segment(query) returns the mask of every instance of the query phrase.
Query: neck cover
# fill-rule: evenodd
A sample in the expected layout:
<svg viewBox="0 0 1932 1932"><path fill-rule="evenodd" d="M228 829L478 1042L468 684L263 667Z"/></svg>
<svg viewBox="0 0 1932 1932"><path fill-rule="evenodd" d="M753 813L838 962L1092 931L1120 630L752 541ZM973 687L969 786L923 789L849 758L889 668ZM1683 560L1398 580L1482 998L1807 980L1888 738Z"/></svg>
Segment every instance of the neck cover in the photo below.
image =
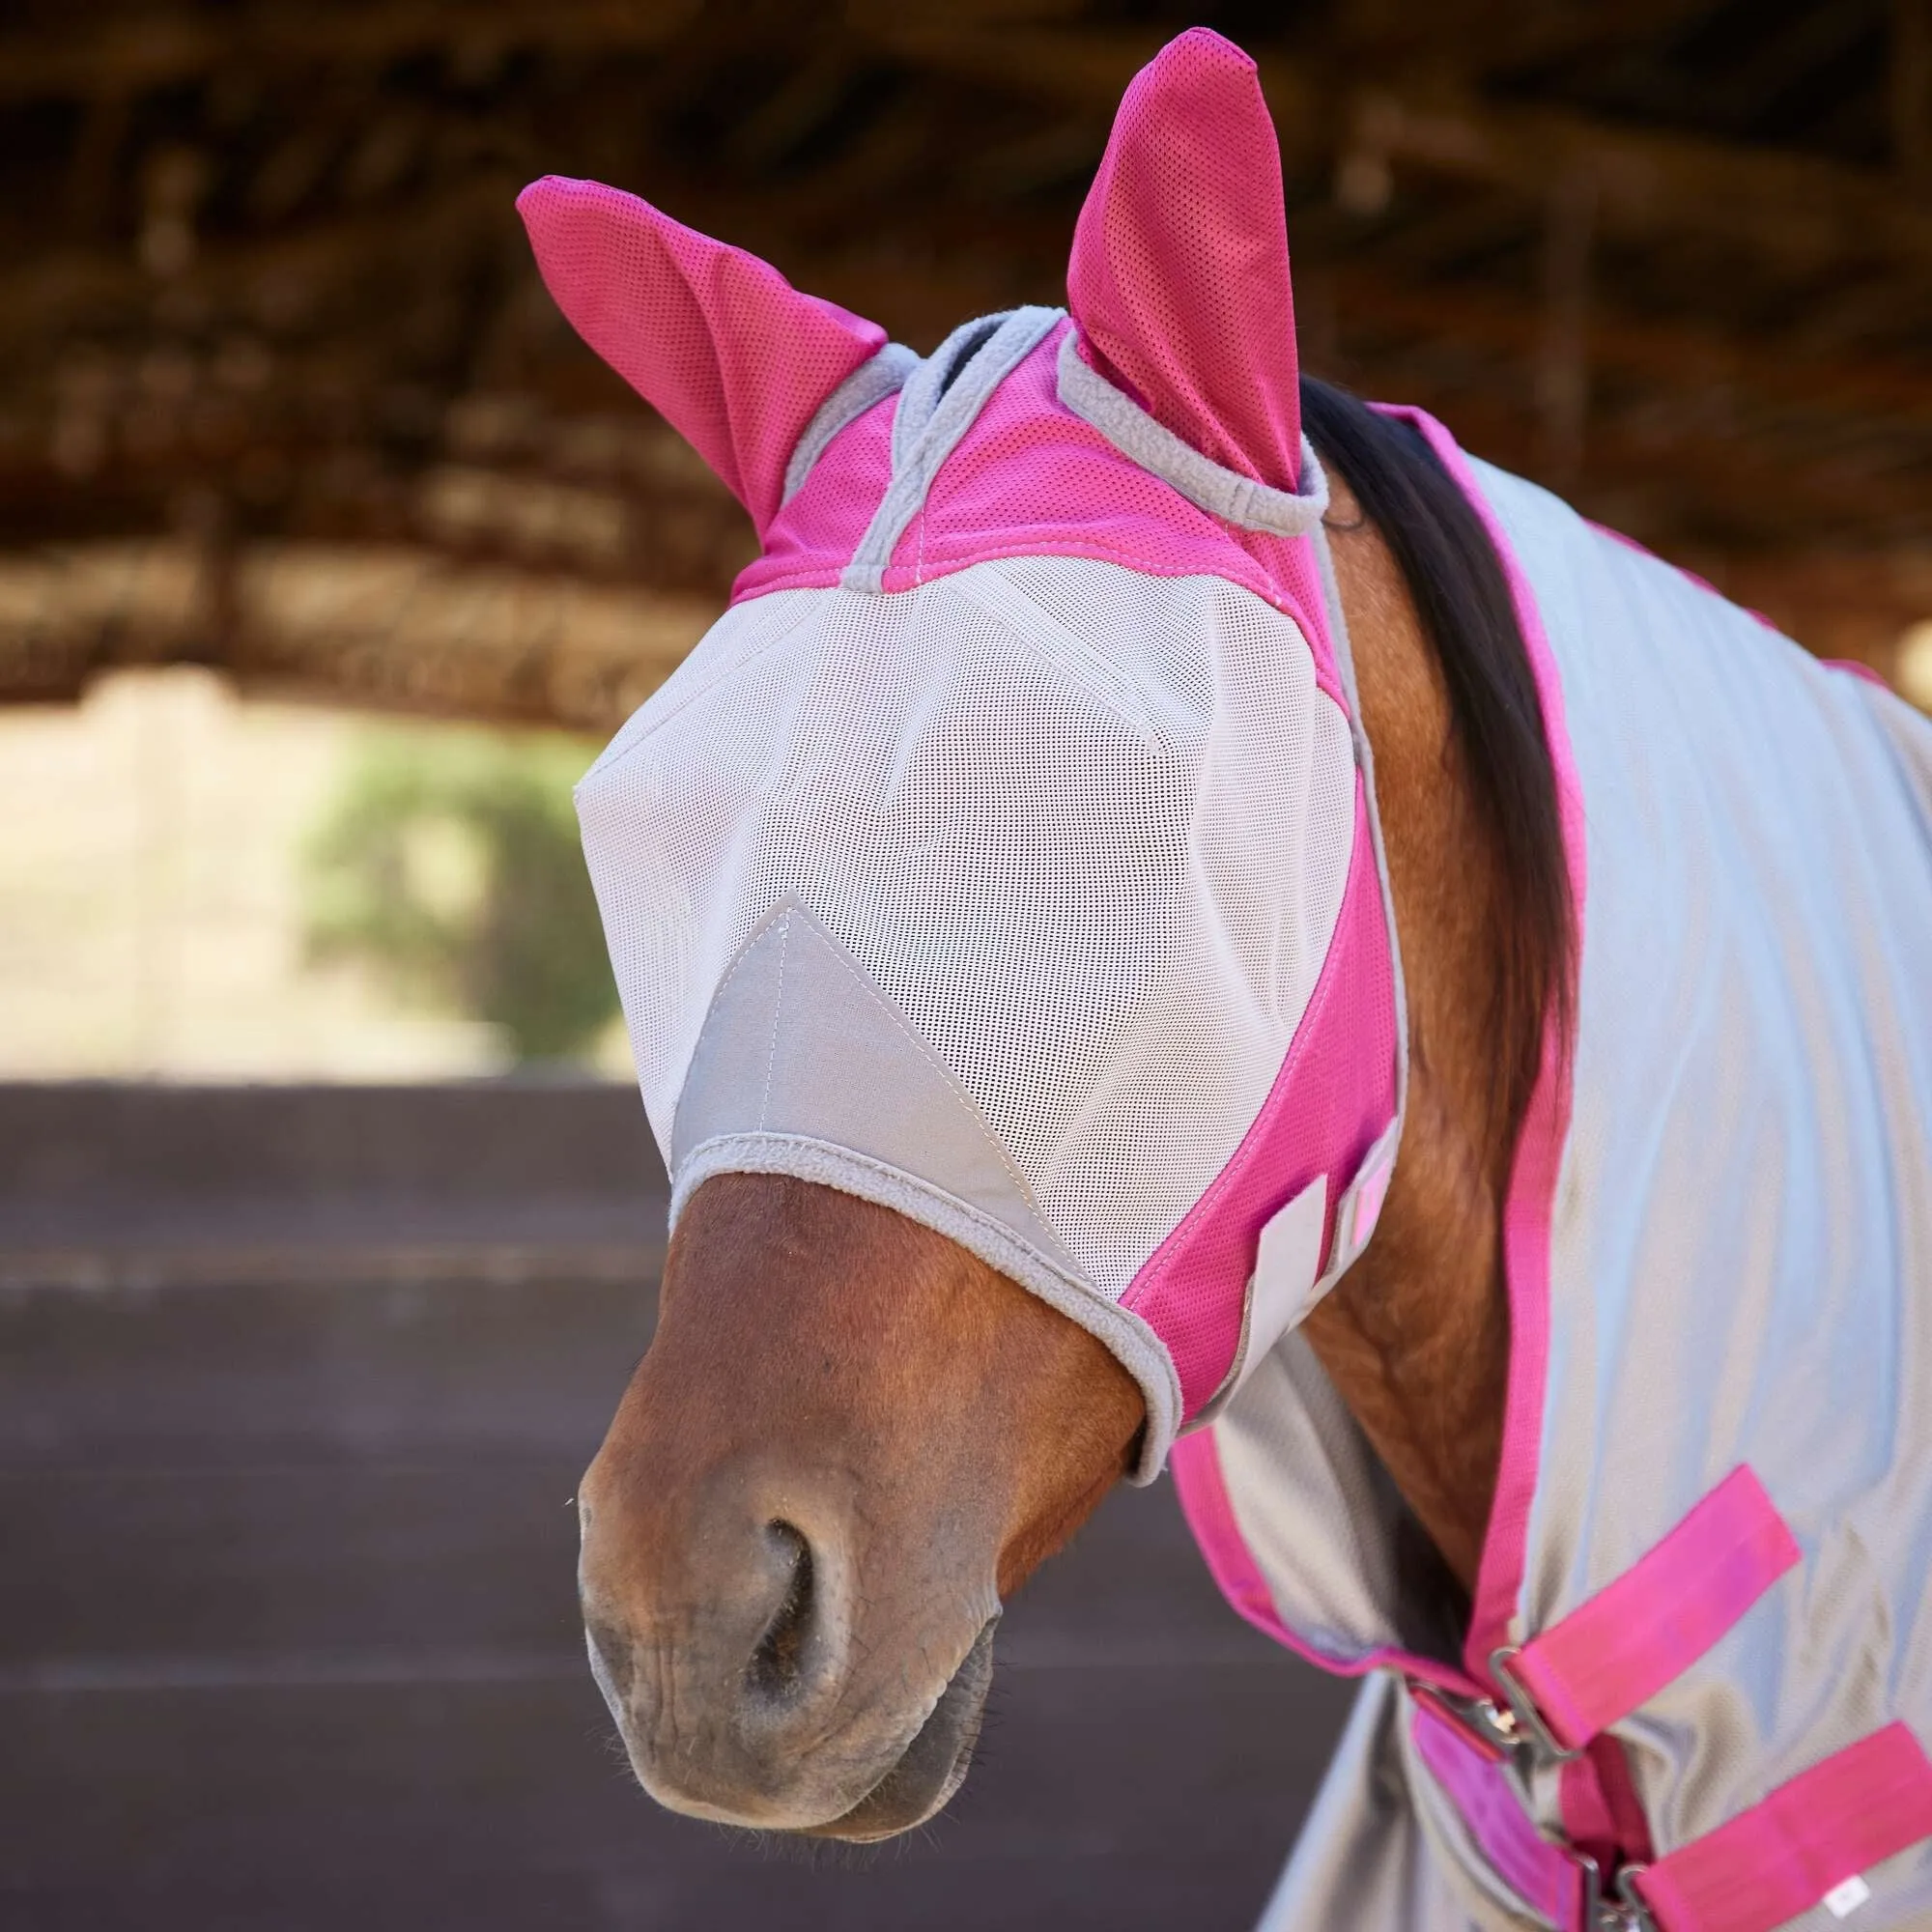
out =
<svg viewBox="0 0 1932 1932"><path fill-rule="evenodd" d="M1174 42L1130 87L1075 238L1066 312L1030 307L966 325L923 361L758 263L607 186L550 178L520 201L547 284L582 334L688 438L747 505L764 545L724 617L612 742L579 788L581 821L647 1108L673 1179L672 1218L705 1179L727 1170L791 1174L887 1205L960 1242L1103 1339L1147 1395L1146 1479L1179 1427L1215 1407L1366 1243L1393 1161L1403 1078L1402 1004L1369 766L1320 528L1326 486L1301 435L1278 156L1251 61L1200 30Z"/></svg>

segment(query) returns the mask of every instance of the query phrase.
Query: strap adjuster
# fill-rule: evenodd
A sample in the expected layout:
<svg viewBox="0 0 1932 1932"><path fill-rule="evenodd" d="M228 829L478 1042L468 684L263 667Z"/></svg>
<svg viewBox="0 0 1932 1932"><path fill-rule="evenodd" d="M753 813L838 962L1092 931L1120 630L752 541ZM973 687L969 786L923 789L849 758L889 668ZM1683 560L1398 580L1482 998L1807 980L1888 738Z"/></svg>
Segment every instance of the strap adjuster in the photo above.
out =
<svg viewBox="0 0 1932 1932"><path fill-rule="evenodd" d="M1610 1924L1630 1927L1632 1932L1656 1932L1656 1920L1635 1883L1638 1876L1648 1868L1646 1864L1632 1862L1619 1866L1616 1877L1618 1903L1610 1909L1617 1914Z"/></svg>
<svg viewBox="0 0 1932 1932"><path fill-rule="evenodd" d="M1520 1651L1521 1646L1504 1645L1492 1652L1490 1660L1491 1674L1503 1690L1511 1711L1531 1743L1556 1763L1568 1762L1582 1756L1582 1750L1565 1747L1555 1738L1532 1698L1509 1667Z"/></svg>
<svg viewBox="0 0 1932 1932"><path fill-rule="evenodd" d="M1404 1681L1411 1699L1440 1719L1485 1760L1503 1766L1513 1759L1524 1742L1512 1712L1489 1700L1458 1696L1418 1677L1410 1676Z"/></svg>

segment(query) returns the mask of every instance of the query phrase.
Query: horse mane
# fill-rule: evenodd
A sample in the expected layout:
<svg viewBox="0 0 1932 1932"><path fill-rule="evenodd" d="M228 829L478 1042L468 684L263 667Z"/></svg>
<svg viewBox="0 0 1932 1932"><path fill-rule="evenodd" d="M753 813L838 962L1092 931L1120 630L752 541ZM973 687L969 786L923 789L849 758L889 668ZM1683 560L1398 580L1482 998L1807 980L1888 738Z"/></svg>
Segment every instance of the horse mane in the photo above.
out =
<svg viewBox="0 0 1932 1932"><path fill-rule="evenodd" d="M1559 1042L1571 1037L1576 935L1572 888L1562 838L1553 762L1527 648L1504 568L1483 522L1420 433L1405 421L1381 413L1343 389L1305 375L1299 380L1303 426L1321 458L1340 473L1393 555L1442 672L1454 733L1478 812L1493 842L1509 917L1501 933L1497 1011L1491 1016L1498 1049L1496 1100L1512 1139L1540 1070L1546 1016L1554 1016Z"/></svg>

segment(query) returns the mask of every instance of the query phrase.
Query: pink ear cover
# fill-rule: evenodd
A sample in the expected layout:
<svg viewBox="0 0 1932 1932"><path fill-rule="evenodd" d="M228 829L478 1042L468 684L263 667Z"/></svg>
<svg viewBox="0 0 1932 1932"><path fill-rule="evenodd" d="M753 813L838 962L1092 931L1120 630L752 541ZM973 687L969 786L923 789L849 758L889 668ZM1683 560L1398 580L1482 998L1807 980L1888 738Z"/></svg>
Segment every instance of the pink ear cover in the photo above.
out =
<svg viewBox="0 0 1932 1932"><path fill-rule="evenodd" d="M1076 229L1068 273L1069 307L1101 372L1124 383L1160 423L1203 455L1276 489L1293 490L1298 476L1300 432L1294 331L1279 151L1253 60L1217 34L1196 27L1170 43L1129 84Z"/></svg>
<svg viewBox="0 0 1932 1932"><path fill-rule="evenodd" d="M558 306L586 342L682 434L751 513L761 541L781 503L786 465L804 429L830 393L886 342L880 327L794 288L770 264L685 227L636 196L591 182L548 176L526 188L518 201L543 278Z"/></svg>

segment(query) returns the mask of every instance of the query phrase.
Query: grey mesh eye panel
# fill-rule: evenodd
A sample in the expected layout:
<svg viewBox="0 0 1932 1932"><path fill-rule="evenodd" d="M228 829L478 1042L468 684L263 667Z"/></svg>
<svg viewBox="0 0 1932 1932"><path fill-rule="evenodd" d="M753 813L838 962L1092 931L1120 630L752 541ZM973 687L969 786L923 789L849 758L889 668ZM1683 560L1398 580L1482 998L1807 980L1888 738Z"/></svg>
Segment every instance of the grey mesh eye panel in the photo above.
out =
<svg viewBox="0 0 1932 1932"><path fill-rule="evenodd" d="M673 1219L703 1181L718 1173L766 1172L819 1182L907 1214L952 1239L1095 1334L1138 1379L1149 1401L1141 1478L1151 1479L1179 1422L1180 1389L1166 1349L1138 1317L1093 1293L1080 1267L1041 1219L1022 1175L976 1105L916 1029L858 962L794 895L786 895L753 930L712 998L683 1087L672 1130Z"/></svg>
<svg viewBox="0 0 1932 1932"><path fill-rule="evenodd" d="M1051 1233L1096 1294L1113 1301L1227 1162L1273 1084L1330 944L1353 846L1355 770L1348 719L1317 683L1308 644L1291 618L1219 578L1158 579L1086 558L996 559L891 597L830 589L775 593L730 611L580 786L580 810L647 1107L669 1160L685 1075L715 991L752 930L788 894L812 914L903 1013L989 1124Z"/></svg>

